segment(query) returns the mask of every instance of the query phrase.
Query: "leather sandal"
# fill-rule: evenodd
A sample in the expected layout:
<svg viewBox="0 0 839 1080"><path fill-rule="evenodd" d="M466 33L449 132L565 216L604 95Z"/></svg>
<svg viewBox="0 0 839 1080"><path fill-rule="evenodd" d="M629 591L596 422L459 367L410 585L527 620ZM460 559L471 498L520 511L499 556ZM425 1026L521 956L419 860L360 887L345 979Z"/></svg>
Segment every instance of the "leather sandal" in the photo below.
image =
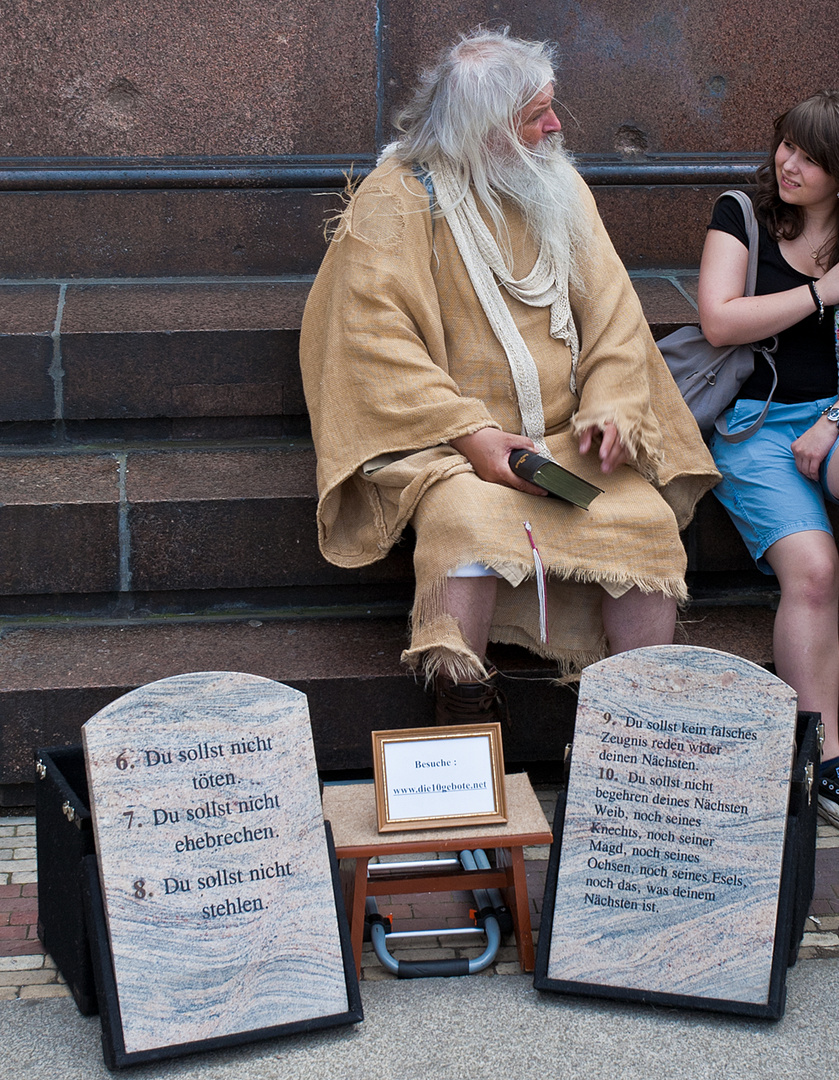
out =
<svg viewBox="0 0 839 1080"><path fill-rule="evenodd" d="M435 725L440 726L501 721L510 727L510 719L505 695L498 685L499 675L494 666L489 666L486 680L471 682L456 682L445 675L440 674L435 679Z"/></svg>

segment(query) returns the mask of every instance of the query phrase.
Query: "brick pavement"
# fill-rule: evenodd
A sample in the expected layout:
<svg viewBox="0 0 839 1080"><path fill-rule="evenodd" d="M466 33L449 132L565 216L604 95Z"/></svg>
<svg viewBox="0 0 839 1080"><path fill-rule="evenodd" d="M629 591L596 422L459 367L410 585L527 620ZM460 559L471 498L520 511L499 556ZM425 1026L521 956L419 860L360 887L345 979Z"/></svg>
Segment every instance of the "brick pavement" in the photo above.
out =
<svg viewBox="0 0 839 1080"><path fill-rule="evenodd" d="M37 878L35 856L35 821L33 817L0 817L0 1000L68 996L70 992L37 937ZM799 956L803 958L839 957L839 830L820 824L817 841L815 893ZM431 929L467 926L473 901L470 893L456 892L379 898L380 914L393 916L395 930ZM483 939L457 936L417 940L391 949L397 959L414 960L478 956L483 950ZM547 847L526 848L528 889L535 942L538 934L548 855ZM515 943L504 943L486 975L518 974L519 968ZM362 956L362 981L395 978L383 969L368 942ZM552 822L556 788L536 786L548 823Z"/></svg>
<svg viewBox="0 0 839 1080"><path fill-rule="evenodd" d="M46 955L37 935L37 876L35 846L35 818L24 816L11 818L0 817L0 1000L68 996L69 991L50 956Z"/></svg>
<svg viewBox="0 0 839 1080"><path fill-rule="evenodd" d="M820 823L818 828L816 862L816 877L814 895L802 945L799 952L801 958L839 957L839 829Z"/></svg>

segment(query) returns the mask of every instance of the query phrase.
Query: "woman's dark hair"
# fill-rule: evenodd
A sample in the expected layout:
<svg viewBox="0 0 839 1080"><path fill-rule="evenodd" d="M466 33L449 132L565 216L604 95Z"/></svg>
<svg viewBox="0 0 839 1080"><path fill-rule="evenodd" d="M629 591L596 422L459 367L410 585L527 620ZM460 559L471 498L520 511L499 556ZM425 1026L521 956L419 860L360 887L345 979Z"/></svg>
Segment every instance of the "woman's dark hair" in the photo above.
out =
<svg viewBox="0 0 839 1080"><path fill-rule="evenodd" d="M804 213L802 208L785 203L779 195L775 169L775 154L782 141L787 140L796 144L806 154L839 183L839 90L821 90L774 120L775 134L769 154L756 173L757 190L754 201L757 216L776 239L793 240L802 234L804 222ZM825 261L820 258L820 264L828 268L839 262L839 235L837 235ZM839 198L834 216L839 227Z"/></svg>

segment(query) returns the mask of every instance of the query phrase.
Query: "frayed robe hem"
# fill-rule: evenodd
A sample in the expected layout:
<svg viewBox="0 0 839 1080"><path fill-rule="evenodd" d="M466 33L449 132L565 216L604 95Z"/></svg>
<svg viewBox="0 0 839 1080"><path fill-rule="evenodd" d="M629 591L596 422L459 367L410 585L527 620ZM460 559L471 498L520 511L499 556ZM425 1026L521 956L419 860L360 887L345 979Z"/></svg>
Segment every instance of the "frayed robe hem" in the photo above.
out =
<svg viewBox="0 0 839 1080"><path fill-rule="evenodd" d="M430 685L441 670L457 681L481 681L487 677L486 661L473 651L463 637L457 619L445 610L446 588L449 577L434 582L416 598L411 620L412 645L401 654L401 659L412 671L424 673L426 685ZM577 679L583 668L606 657L608 653L608 641L601 631L589 648L551 648L550 639L545 643L534 630L521 627L518 622L502 622L491 625L489 640L496 643L518 645L558 666L558 682ZM603 588L604 584L634 588L646 594L660 594L675 600L681 610L690 598L683 578L652 580L644 578L607 578L593 571L576 571L565 573L555 570L548 574L548 582L572 583ZM522 571L513 590L523 586L533 605L533 613L538 624L538 613L534 569L514 568ZM502 580L510 585L508 577L512 568L509 562L493 565L491 560L484 563L502 574ZM469 561L485 562L480 557Z"/></svg>

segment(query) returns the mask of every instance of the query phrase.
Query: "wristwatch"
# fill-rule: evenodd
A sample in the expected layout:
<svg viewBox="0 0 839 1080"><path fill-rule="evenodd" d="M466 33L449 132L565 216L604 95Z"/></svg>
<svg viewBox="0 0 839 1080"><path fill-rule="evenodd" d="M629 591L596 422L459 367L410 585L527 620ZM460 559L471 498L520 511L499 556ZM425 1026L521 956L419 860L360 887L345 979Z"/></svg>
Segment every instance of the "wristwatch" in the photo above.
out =
<svg viewBox="0 0 839 1080"><path fill-rule="evenodd" d="M826 416L829 421L839 424L839 403L837 403L824 410L821 415Z"/></svg>

